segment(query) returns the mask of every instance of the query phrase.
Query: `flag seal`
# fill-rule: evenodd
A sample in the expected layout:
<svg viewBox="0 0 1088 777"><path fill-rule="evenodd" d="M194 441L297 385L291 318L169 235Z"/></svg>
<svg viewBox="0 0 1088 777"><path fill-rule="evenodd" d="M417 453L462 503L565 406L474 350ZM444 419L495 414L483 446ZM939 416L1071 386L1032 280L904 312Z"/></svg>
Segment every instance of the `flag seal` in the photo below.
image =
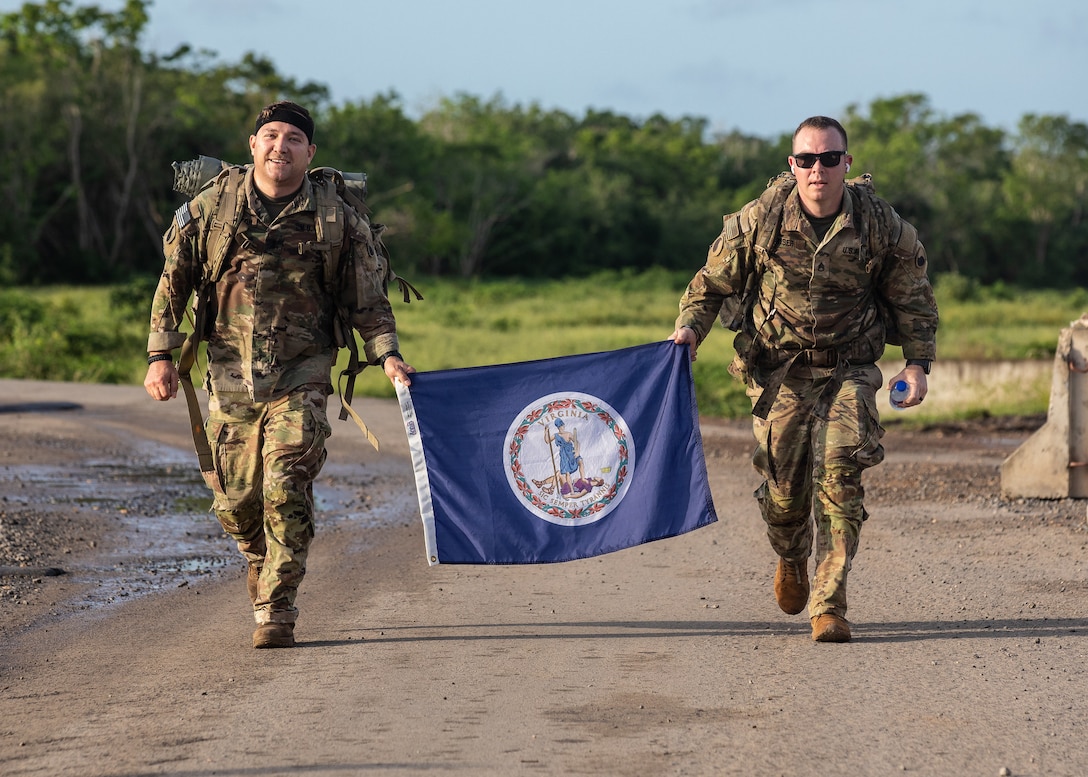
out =
<svg viewBox="0 0 1088 777"><path fill-rule="evenodd" d="M627 423L615 409L596 396L575 392L560 392L543 396L526 405L510 425L504 443L504 469L508 483L520 505L534 516L559 526L583 526L600 520L618 506L628 489L634 473L635 449Z"/></svg>

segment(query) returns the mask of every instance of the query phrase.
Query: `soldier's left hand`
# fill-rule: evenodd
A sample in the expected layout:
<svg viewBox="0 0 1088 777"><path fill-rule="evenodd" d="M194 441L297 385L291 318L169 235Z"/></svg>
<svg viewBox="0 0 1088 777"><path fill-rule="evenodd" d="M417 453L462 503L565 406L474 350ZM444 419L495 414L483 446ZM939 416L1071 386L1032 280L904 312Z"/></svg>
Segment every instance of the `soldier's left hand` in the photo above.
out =
<svg viewBox="0 0 1088 777"><path fill-rule="evenodd" d="M888 381L887 387L890 391L897 381L905 381L908 386L908 395L902 404L903 407L912 407L920 404L928 393L928 386L927 377L922 367L918 365L911 365L904 368L901 372L894 376Z"/></svg>
<svg viewBox="0 0 1088 777"><path fill-rule="evenodd" d="M407 386L411 385L409 374L416 372L415 368L405 362L401 359L395 356L391 356L385 360L383 367L386 375L394 385L398 378Z"/></svg>

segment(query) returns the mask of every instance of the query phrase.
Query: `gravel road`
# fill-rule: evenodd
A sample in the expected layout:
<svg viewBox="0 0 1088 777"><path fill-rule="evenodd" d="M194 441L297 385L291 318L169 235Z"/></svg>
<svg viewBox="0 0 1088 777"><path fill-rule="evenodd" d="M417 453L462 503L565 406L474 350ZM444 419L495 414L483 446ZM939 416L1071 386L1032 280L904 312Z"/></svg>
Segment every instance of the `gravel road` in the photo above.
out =
<svg viewBox="0 0 1088 777"><path fill-rule="evenodd" d="M1088 772L1088 588L1086 500L1002 500L997 468L1044 419L1010 419L908 432L892 427L885 439L889 457L867 477L869 519L851 577L851 644L812 644L805 616L786 616L773 604L773 562L754 503L748 424L703 420L704 442L720 522L690 534L585 561L533 567L427 567L396 405L385 401L364 401L362 411L383 441L383 454L373 454L350 425L336 422L329 464L318 485L321 520L300 602L299 649L253 652L242 566L207 511L208 497L194 468L183 402L155 404L136 388L0 380L0 774L72 777L463 774L468 775L884 775L1080 777Z"/></svg>

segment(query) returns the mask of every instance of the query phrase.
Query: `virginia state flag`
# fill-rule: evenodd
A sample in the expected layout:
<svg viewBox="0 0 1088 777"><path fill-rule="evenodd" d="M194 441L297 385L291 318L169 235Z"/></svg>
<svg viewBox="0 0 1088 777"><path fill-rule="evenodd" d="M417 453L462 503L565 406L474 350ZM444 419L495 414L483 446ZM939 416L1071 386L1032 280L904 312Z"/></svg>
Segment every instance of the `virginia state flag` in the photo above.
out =
<svg viewBox="0 0 1088 777"><path fill-rule="evenodd" d="M684 533L716 521L702 447L688 348L665 341L618 350L511 364L416 373L409 388L398 382L398 395L412 457L429 563L476 564L546 563L585 558Z"/></svg>
<svg viewBox="0 0 1088 777"><path fill-rule="evenodd" d="M603 353L413 374L410 388L397 381L397 393L408 436L429 564L541 564L595 556L689 531L717 520L707 478L688 348L666 341Z"/></svg>

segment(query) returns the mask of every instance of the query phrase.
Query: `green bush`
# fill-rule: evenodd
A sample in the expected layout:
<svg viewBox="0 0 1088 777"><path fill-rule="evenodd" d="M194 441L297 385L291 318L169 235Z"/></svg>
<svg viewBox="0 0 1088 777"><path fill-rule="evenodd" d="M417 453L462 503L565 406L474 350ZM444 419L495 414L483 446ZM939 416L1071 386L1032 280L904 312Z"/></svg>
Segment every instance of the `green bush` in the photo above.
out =
<svg viewBox="0 0 1088 777"><path fill-rule="evenodd" d="M0 293L0 375L13 378L102 383L129 383L142 381L141 366L145 364L146 323L135 323L133 311L123 303L112 304L116 289L57 289L16 290ZM150 305L150 296L143 305Z"/></svg>
<svg viewBox="0 0 1088 777"><path fill-rule="evenodd" d="M934 292L938 298L955 302L965 302L977 299L979 292L979 285L977 280L955 273L940 273L933 280Z"/></svg>
<svg viewBox="0 0 1088 777"><path fill-rule="evenodd" d="M671 332L687 276L659 269L640 273L614 269L585 277L550 280L470 281L411 278L426 297L407 306L394 297L402 349L408 361L420 371L504 363L615 349L665 339ZM140 384L145 374L148 312L157 278L140 278L119 286L101 287L12 289L0 292L0 377L64 381ZM941 316L936 370L945 359L1050 359L1061 330L1088 308L1088 289L1022 291L1010 286L982 287L953 273L938 277L936 287ZM726 371L733 357L732 334L718 325L703 344L693 370L700 411L706 417L747 418L751 407L743 386ZM393 388L379 369L364 370L356 390L359 396L393 397ZM1046 411L1046 396L1031 397L1030 411ZM887 359L900 358L899 349L889 348Z"/></svg>
<svg viewBox="0 0 1088 777"><path fill-rule="evenodd" d="M0 342L10 342L21 326L24 329L38 325L46 320L48 312L48 306L40 301L31 297L25 293L17 291L0 291Z"/></svg>

